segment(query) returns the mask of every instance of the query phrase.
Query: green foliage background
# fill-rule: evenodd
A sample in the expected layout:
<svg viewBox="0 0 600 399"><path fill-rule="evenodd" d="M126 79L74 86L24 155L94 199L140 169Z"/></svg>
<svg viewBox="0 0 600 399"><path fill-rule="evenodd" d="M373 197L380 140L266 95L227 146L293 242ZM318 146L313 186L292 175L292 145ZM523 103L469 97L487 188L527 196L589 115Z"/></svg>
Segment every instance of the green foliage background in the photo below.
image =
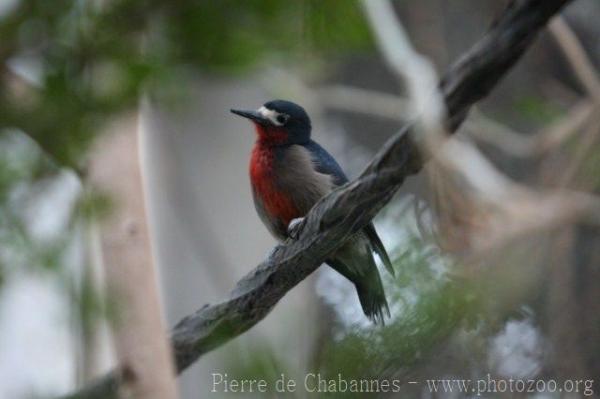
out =
<svg viewBox="0 0 600 399"><path fill-rule="evenodd" d="M350 52L368 49L372 42L356 1L206 0L183 1L157 0L16 0L0 18L0 132L3 147L0 155L0 277L17 256L28 258L19 263L25 266L45 264L60 270L62 250L68 237L75 232L77 220L90 215L90 204L101 205L107 202L88 189L73 213L74 221L64 233L65 238L52 243L39 243L29 236L22 217L22 201L9 200L16 190L31 190L66 169L74 172L81 178L85 177L87 151L106 123L136 105L143 90L158 93L171 93L173 100L185 94L180 77L198 74L228 75L249 72L267 60L285 64L296 64L309 58L330 61Z"/></svg>

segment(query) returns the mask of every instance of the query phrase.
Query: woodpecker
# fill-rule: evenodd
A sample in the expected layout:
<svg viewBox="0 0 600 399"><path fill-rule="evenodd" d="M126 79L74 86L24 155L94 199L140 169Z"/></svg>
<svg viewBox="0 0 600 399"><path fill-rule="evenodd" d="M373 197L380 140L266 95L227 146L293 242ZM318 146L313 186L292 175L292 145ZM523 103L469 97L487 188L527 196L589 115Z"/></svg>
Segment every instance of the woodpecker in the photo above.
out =
<svg viewBox="0 0 600 399"><path fill-rule="evenodd" d="M311 121L305 109L293 102L282 100L274 100L266 103L256 111L231 109L231 112L248 119L254 124L256 132L256 141L252 150L249 168L250 179L255 207L260 218L274 237L282 242L289 237L289 226L291 221L305 216L316 202L335 188L347 182L347 177L335 159L322 147L311 139ZM349 280L355 285L363 311L368 318L377 324L384 322L384 311L389 318L389 309L379 273L372 253L376 252L389 272L394 273L389 257L372 223L370 223L354 235L326 260L326 263Z"/></svg>

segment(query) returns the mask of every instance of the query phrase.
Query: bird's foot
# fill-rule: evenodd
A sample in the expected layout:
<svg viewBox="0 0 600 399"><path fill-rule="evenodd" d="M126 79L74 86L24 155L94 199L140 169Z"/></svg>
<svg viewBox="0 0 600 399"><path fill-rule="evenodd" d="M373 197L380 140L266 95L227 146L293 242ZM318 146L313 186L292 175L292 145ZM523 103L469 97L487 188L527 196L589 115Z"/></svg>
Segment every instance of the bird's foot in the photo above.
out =
<svg viewBox="0 0 600 399"><path fill-rule="evenodd" d="M287 228L288 236L293 239L297 239L304 225L304 219L305 218L301 217L300 218L296 218L291 220Z"/></svg>

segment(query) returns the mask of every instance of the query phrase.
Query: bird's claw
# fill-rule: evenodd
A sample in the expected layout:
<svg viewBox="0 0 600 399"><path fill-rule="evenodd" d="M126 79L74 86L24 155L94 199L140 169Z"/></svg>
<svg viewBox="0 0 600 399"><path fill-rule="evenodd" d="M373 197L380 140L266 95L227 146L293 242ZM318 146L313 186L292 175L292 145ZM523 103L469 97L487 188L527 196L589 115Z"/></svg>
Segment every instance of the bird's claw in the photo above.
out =
<svg viewBox="0 0 600 399"><path fill-rule="evenodd" d="M289 224L287 229L289 237L293 239L297 239L304 225L304 219L305 218L301 217L300 218L296 218L291 220Z"/></svg>

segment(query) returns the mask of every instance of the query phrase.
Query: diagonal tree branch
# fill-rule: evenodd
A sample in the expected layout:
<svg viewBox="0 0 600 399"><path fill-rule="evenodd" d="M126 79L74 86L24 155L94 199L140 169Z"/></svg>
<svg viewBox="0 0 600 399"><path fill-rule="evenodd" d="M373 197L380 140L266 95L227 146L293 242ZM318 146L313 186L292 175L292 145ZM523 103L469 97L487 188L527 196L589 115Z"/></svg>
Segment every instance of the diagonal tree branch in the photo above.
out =
<svg viewBox="0 0 600 399"><path fill-rule="evenodd" d="M271 255L238 283L228 300L214 305L207 305L181 320L172 330L172 344L178 371L183 371L205 353L240 335L262 320L285 294L320 266L326 257L354 233L367 224L390 199L407 177L418 172L426 160L420 151L410 125L388 140L359 177L322 199L308 214L298 238L276 247ZM484 36L450 68L439 85L447 108L447 128L454 132L463 121L472 105L487 95L495 85L516 62L552 16L572 0L513 0ZM121 379L127 378L127 372L118 370L68 398L117 398Z"/></svg>

